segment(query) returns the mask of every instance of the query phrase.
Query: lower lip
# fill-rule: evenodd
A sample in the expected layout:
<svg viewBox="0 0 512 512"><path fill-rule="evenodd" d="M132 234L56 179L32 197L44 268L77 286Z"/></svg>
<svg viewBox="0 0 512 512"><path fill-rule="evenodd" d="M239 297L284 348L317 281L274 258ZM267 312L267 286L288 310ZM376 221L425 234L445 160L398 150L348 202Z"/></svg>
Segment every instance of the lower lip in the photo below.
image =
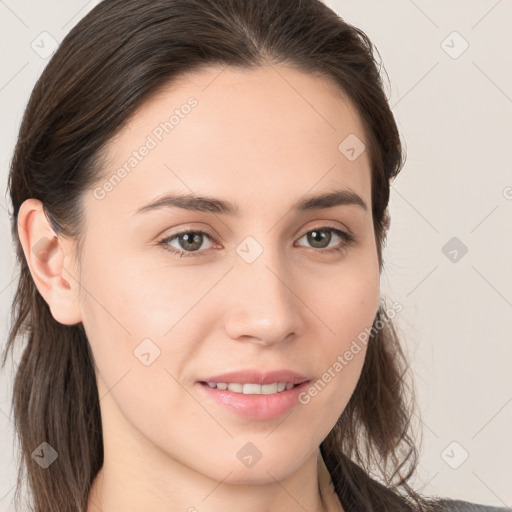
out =
<svg viewBox="0 0 512 512"><path fill-rule="evenodd" d="M264 420L276 418L289 411L299 404L298 395L308 387L309 381L305 381L291 389L276 393L266 395L260 394L251 395L213 388L205 384L197 382L197 384L206 396L225 406L239 415L246 418Z"/></svg>

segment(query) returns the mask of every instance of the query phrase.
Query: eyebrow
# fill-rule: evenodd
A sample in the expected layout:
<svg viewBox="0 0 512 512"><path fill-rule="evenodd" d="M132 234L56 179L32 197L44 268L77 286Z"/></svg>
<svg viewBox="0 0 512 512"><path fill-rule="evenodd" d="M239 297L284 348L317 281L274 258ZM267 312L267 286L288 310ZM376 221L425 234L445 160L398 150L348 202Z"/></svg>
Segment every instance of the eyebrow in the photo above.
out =
<svg viewBox="0 0 512 512"><path fill-rule="evenodd" d="M143 206L136 210L135 214L166 208L171 208L175 207L198 212L221 214L233 216L240 216L240 209L238 204L229 201L207 196L200 196L189 194L175 193L171 193L157 199L150 203ZM368 209L366 204L360 196L354 192L348 189L339 189L331 192L308 196L302 198L292 205L292 210L301 211L308 211L344 205L357 205L366 211Z"/></svg>

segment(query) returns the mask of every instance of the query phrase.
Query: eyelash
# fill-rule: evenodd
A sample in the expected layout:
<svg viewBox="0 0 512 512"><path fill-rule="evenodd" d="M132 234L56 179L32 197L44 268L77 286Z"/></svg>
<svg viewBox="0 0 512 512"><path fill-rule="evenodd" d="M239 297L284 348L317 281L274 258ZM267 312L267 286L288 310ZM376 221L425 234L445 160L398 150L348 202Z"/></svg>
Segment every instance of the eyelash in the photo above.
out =
<svg viewBox="0 0 512 512"><path fill-rule="evenodd" d="M163 249L179 257L190 257L203 256L206 251L183 251L166 245L172 240L186 234L200 234L205 235L217 244L219 243L216 238L209 233L201 230L188 229L190 230L185 230L159 240L158 245L162 245ZM328 253L342 252L346 250L348 245L356 241L354 236L339 229L329 226L319 226L311 229L302 234L299 238L301 238L314 231L329 231L333 232L341 238L344 242L341 246L328 249L319 249L315 252Z"/></svg>

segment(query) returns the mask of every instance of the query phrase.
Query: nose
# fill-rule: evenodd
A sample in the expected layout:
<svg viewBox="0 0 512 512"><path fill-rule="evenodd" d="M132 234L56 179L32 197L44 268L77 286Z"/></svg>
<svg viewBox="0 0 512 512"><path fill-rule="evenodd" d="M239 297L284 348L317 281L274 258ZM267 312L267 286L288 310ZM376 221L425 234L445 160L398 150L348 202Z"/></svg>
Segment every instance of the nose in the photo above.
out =
<svg viewBox="0 0 512 512"><path fill-rule="evenodd" d="M291 272L283 264L279 255L271 254L271 250L265 250L259 258L252 263L248 263L242 259L238 259L226 282L224 290L229 294L229 300L225 302L224 327L227 334L233 340L245 341L263 345L272 345L289 339L300 334L303 328L303 317L300 313L305 306Z"/></svg>

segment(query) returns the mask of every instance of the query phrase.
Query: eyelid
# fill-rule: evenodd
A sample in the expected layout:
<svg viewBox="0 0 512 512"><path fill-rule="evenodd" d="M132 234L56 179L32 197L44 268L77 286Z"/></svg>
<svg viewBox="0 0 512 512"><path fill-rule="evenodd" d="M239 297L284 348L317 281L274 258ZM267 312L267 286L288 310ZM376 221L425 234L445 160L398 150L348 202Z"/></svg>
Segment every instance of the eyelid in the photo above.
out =
<svg viewBox="0 0 512 512"><path fill-rule="evenodd" d="M327 253L346 250L347 246L357 241L355 236L347 229L340 229L339 227L326 224L320 224L313 227L308 228L303 234L298 237L298 241L309 233L316 230L325 231L330 231L334 232L336 236L340 237L344 241L340 246L321 249L318 249L310 247L314 252L323 253Z"/></svg>
<svg viewBox="0 0 512 512"><path fill-rule="evenodd" d="M159 236L158 238L158 242L167 241L177 236L189 233L200 233L208 236L215 243L220 245L218 238L211 230L202 226L198 227L191 224L183 228L179 228L175 231L171 231L170 234L167 230L164 232L169 234Z"/></svg>
<svg viewBox="0 0 512 512"><path fill-rule="evenodd" d="M197 233L208 236L214 244L221 245L216 236L212 234L209 230L190 226L165 236L158 241L158 245L162 245L164 249L180 257L190 257L203 256L208 250L196 251L183 251L167 245L172 239L188 233ZM326 253L343 250L348 245L356 241L356 237L348 229L333 225L326 221L318 223L304 230L297 240L299 240L312 231L319 230L331 230L338 236L344 240L343 244L339 247L334 247L322 249L310 248L315 252L322 253Z"/></svg>
<svg viewBox="0 0 512 512"><path fill-rule="evenodd" d="M162 245L167 250L170 252L179 253L180 250L172 247L168 249L167 243L176 238L182 235L190 233L205 235L212 240L213 245L221 245L217 239L218 238L208 230L200 228L196 228L188 227L158 239L158 245ZM201 255L208 251L207 250L197 251L181 251L188 256L192 256Z"/></svg>
<svg viewBox="0 0 512 512"><path fill-rule="evenodd" d="M347 227L333 224L329 223L329 221L321 221L316 224L307 228L300 236L300 238L311 231L325 229L330 229L341 232L349 239L355 241L355 237L351 231Z"/></svg>

